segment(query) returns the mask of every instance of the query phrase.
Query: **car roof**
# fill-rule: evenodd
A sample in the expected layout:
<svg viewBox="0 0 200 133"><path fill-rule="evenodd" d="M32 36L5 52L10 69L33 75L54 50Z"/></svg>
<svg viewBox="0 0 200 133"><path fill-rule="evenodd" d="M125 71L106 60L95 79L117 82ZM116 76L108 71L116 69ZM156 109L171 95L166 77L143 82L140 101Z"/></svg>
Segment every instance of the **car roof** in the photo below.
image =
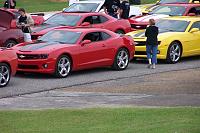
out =
<svg viewBox="0 0 200 133"><path fill-rule="evenodd" d="M161 4L161 7L163 5L176 6L180 6L189 7L193 7L200 6L200 4L190 3L168 3L166 4Z"/></svg>
<svg viewBox="0 0 200 133"><path fill-rule="evenodd" d="M103 31L107 31L109 30L98 28L84 28L86 27L82 28L81 27L79 28L59 28L54 30L58 30L67 31L80 32L89 32L87 31L92 32Z"/></svg>
<svg viewBox="0 0 200 133"><path fill-rule="evenodd" d="M173 16L171 17L164 18L162 19L175 20L188 21L200 21L200 16Z"/></svg>
<svg viewBox="0 0 200 133"><path fill-rule="evenodd" d="M77 15L82 16L87 15L85 16L90 15L103 15L103 13L97 12L81 12L81 13L77 11L78 12L61 12L57 14L61 14L72 15Z"/></svg>

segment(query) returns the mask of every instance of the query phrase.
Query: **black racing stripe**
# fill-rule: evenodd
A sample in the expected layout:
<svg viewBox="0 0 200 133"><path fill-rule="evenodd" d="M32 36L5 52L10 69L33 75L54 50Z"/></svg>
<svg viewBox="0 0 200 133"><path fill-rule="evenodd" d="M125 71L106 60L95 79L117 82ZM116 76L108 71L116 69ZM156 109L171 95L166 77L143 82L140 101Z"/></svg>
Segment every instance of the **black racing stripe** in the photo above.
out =
<svg viewBox="0 0 200 133"><path fill-rule="evenodd" d="M48 42L46 43L39 43L29 44L25 46L24 46L19 50L22 51L33 51L41 49L45 47L51 46L54 45L59 45L59 43L52 42Z"/></svg>

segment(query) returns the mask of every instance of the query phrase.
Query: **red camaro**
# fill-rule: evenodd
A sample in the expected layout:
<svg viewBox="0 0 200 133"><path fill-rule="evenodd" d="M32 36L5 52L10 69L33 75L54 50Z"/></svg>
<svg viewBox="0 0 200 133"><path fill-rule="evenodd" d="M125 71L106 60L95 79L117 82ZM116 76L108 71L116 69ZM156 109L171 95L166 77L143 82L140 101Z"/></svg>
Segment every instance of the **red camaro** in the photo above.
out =
<svg viewBox="0 0 200 133"><path fill-rule="evenodd" d="M151 12L150 11L149 15L134 17L130 18L129 20L131 24L132 30L146 29L146 28L148 24L149 19L153 19L157 20L161 18L172 16L193 16L200 15L200 4L182 4L178 3L180 4L164 4L160 5Z"/></svg>
<svg viewBox="0 0 200 133"><path fill-rule="evenodd" d="M0 48L0 87L4 87L5 86L9 83L11 75L14 75L16 73L17 65L17 57L16 53L12 50L10 49Z"/></svg>
<svg viewBox="0 0 200 133"><path fill-rule="evenodd" d="M123 70L127 68L129 61L133 58L135 46L133 40L127 36L117 34L111 31L105 29L93 28L87 29L59 29L53 30L49 32L37 40L30 44L24 43L16 45L14 48L18 49L17 56L18 54L18 71L27 72L33 72L54 74L57 77L63 78L67 76L70 72L70 71L107 66L111 66L117 70Z"/></svg>
<svg viewBox="0 0 200 133"><path fill-rule="evenodd" d="M23 33L22 33L21 29L17 29L16 27L16 23L14 14L9 11L0 9L0 17L1 15L0 24L0 47L10 47L16 45L18 43L20 43L24 41L23 37Z"/></svg>
<svg viewBox="0 0 200 133"><path fill-rule="evenodd" d="M39 25L43 23L44 21L44 16L43 18L44 14L42 13L37 13L39 14L35 13L37 14L30 14L34 21L35 26L36 25ZM13 13L13 14L15 17L16 20L20 15L18 11L18 9L8 9L2 8L2 10L6 10L12 13Z"/></svg>
<svg viewBox="0 0 200 133"><path fill-rule="evenodd" d="M58 13L54 15L47 20L41 25L33 27L32 30L33 31L32 35L32 39L34 40L38 38L39 36L43 35L49 31L56 28L60 28L77 27L91 27L107 29L117 33L121 33L122 34L127 33L131 31L131 27L129 21L127 20L121 19L119 20L112 17L108 15L101 13L67 13L61 12L63 13Z"/></svg>

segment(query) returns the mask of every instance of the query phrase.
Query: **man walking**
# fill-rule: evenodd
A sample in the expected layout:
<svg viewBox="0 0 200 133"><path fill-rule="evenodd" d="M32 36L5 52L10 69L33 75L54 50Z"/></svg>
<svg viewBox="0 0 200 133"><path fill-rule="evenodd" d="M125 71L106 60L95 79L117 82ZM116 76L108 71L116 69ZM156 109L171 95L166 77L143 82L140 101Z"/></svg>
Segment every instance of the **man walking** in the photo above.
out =
<svg viewBox="0 0 200 133"><path fill-rule="evenodd" d="M155 21L154 19L150 19L149 22L149 27L147 27L145 34L146 38L147 36L146 46L146 50L147 56L149 63L148 68L156 69L154 68L156 68L157 58L158 40L158 38L157 38L159 31L158 32L158 27L155 26Z"/></svg>
<svg viewBox="0 0 200 133"><path fill-rule="evenodd" d="M30 35L31 31L30 26L33 26L34 25L34 21L30 15L26 14L25 9L21 8L17 11L20 13L20 17L17 19L16 24L17 22L17 27L21 29L22 29L22 31L24 34L24 40L25 42L29 42L33 41L31 39L31 33Z"/></svg>
<svg viewBox="0 0 200 133"><path fill-rule="evenodd" d="M113 17L118 18L118 15L120 7L120 0L105 0L105 2L103 6L104 11L107 15L108 14Z"/></svg>
<svg viewBox="0 0 200 133"><path fill-rule="evenodd" d="M121 0L122 2L120 5L120 18L124 19L128 19L129 18L130 6L130 2L129 4L128 0Z"/></svg>

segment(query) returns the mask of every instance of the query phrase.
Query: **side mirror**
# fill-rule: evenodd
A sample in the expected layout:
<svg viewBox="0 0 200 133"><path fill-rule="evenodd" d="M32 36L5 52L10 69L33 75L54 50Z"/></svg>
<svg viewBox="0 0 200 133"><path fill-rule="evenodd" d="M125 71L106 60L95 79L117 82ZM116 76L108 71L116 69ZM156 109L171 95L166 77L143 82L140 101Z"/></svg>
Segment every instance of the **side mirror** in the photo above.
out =
<svg viewBox="0 0 200 133"><path fill-rule="evenodd" d="M190 31L190 33L192 33L200 31L200 29L196 28L192 28Z"/></svg>
<svg viewBox="0 0 200 133"><path fill-rule="evenodd" d="M17 28L16 21L17 20L12 20L11 23L10 28L12 29L16 29Z"/></svg>
<svg viewBox="0 0 200 133"><path fill-rule="evenodd" d="M81 42L82 47L83 46L87 44L91 43L91 40L85 40Z"/></svg>
<svg viewBox="0 0 200 133"><path fill-rule="evenodd" d="M91 24L89 22L85 22L80 25L80 26L89 27Z"/></svg>
<svg viewBox="0 0 200 133"><path fill-rule="evenodd" d="M194 13L189 13L188 16L196 16L196 14Z"/></svg>

